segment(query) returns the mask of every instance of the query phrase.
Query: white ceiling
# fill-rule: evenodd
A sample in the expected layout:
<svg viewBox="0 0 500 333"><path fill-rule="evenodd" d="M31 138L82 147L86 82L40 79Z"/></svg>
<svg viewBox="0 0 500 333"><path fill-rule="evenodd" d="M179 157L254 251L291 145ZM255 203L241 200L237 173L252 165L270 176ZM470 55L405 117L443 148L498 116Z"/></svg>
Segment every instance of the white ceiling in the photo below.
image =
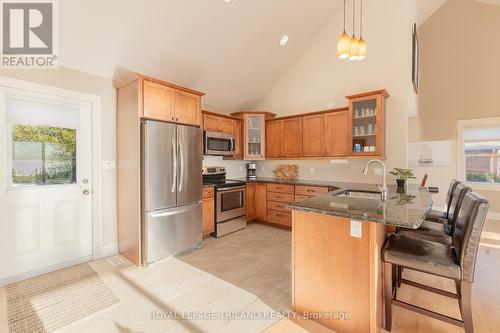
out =
<svg viewBox="0 0 500 333"><path fill-rule="evenodd" d="M500 6L500 0L476 0L474 1L480 2L486 4L494 5L499 6Z"/></svg>
<svg viewBox="0 0 500 333"><path fill-rule="evenodd" d="M66 0L58 1L59 21L59 65L115 79L124 69L139 72L206 92L205 102L223 109L231 110L252 107L263 97L319 32L342 8L342 0L234 0L228 5L222 0ZM288 44L284 48L278 45L283 34L290 36Z"/></svg>

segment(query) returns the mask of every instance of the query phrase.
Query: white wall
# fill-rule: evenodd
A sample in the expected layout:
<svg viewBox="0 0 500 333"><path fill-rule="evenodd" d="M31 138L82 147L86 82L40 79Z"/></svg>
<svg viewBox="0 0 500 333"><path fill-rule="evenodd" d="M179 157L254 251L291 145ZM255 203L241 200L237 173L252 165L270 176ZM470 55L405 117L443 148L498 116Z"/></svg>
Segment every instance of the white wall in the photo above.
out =
<svg viewBox="0 0 500 333"><path fill-rule="evenodd" d="M440 194L435 197L435 205L443 207L450 179L461 176L457 174L457 120L495 117L499 116L498 100L500 65L500 45L497 41L500 28L500 7L485 4L472 0L449 0L425 22L419 28L421 62L420 63L421 83L418 97L419 107L418 116L409 118L409 142L448 140L452 142L452 164L444 167L422 167L416 168L420 175L427 173L431 184L440 188ZM492 212L500 217L500 191L474 189L490 200ZM485 47L480 59L471 55L469 51L481 45Z"/></svg>
<svg viewBox="0 0 500 333"><path fill-rule="evenodd" d="M97 95L101 96L101 116L102 134L101 141L102 159L109 161L116 161L116 137L115 133L116 121L116 92L112 85L112 80L66 68L59 67L59 69L49 70L0 70L0 76L8 77L61 88ZM116 248L117 238L116 195L116 170L102 170L101 178L102 180L102 217L101 246L104 252L112 252ZM0 163L5 163L5 156L0 156Z"/></svg>
<svg viewBox="0 0 500 333"><path fill-rule="evenodd" d="M334 102L337 107L347 106L346 95L386 88L391 96L387 102L386 141L387 166L391 168L396 167L405 167L407 163L407 138L408 126L407 115L414 112L416 106L411 84L411 47L412 25L416 18L415 1L386 0L364 1L364 37L368 45L368 55L364 61L352 62L338 59L336 55L336 44L342 29L342 14L336 15L303 52L297 61L259 104L259 109L273 112L280 116L309 112L326 109L328 103ZM327 161L291 161L300 166L300 178L331 179L341 181L357 181L374 182L379 180L378 176L360 177L365 161L352 161L346 164L331 164ZM258 176L271 176L270 170L283 161L258 162ZM316 168L314 176L309 171L310 166ZM263 166L269 171L262 172ZM352 33L349 23L348 30Z"/></svg>

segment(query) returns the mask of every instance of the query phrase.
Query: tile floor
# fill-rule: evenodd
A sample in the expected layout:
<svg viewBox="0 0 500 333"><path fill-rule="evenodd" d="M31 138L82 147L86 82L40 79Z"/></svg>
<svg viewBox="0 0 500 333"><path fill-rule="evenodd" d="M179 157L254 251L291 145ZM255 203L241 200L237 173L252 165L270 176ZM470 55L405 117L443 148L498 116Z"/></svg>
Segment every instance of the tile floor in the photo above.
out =
<svg viewBox="0 0 500 333"><path fill-rule="evenodd" d="M106 258L89 263L102 280L120 300L119 303L63 328L58 332L118 332L122 333L227 332L303 333L308 332L327 333L331 331L311 321L302 319L280 320L275 317L278 311L289 310L291 306L290 273L290 251L291 233L263 225L252 224L245 230L220 239L206 239L202 249L160 262L148 268L139 268L127 262L114 266ZM500 221L486 223L480 250L473 299L474 318L477 332L496 332L500 329L498 295L500 291L500 272L494 264L500 262ZM394 308L393 333L404 332L463 332L459 328L398 308ZM400 292L401 297L421 304L442 308L451 315L456 315L458 308L447 299L436 298L422 291L404 285ZM0 288L0 332L8 332L6 313L5 288ZM219 316L225 312L259 314L265 313L272 318L248 319L233 319ZM433 284L437 287L452 288L449 281L433 280L410 271L405 274L418 281L425 281ZM173 311L180 315L188 315L199 311L206 314L215 311L216 318L166 318Z"/></svg>

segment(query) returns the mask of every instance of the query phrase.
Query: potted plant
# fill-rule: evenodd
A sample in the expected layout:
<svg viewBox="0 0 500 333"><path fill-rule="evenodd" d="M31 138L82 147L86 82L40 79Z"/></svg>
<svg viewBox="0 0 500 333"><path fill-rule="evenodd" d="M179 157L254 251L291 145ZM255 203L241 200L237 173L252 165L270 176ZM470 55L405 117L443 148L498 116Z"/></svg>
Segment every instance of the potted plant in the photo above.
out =
<svg viewBox="0 0 500 333"><path fill-rule="evenodd" d="M413 179L417 178L415 177L412 169L399 168L395 168L389 173L391 174L395 176L396 176L396 180L397 182L398 188L404 188L407 179Z"/></svg>

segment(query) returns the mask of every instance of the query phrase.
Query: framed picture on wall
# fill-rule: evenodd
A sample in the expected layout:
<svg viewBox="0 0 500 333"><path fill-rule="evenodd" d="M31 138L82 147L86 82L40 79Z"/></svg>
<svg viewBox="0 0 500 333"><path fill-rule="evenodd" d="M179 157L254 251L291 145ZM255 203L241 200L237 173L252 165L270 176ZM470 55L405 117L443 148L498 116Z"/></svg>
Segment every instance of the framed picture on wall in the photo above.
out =
<svg viewBox="0 0 500 333"><path fill-rule="evenodd" d="M416 22L413 26L412 39L412 81L414 90L416 94L418 93L419 81L419 43L417 31L417 27Z"/></svg>

